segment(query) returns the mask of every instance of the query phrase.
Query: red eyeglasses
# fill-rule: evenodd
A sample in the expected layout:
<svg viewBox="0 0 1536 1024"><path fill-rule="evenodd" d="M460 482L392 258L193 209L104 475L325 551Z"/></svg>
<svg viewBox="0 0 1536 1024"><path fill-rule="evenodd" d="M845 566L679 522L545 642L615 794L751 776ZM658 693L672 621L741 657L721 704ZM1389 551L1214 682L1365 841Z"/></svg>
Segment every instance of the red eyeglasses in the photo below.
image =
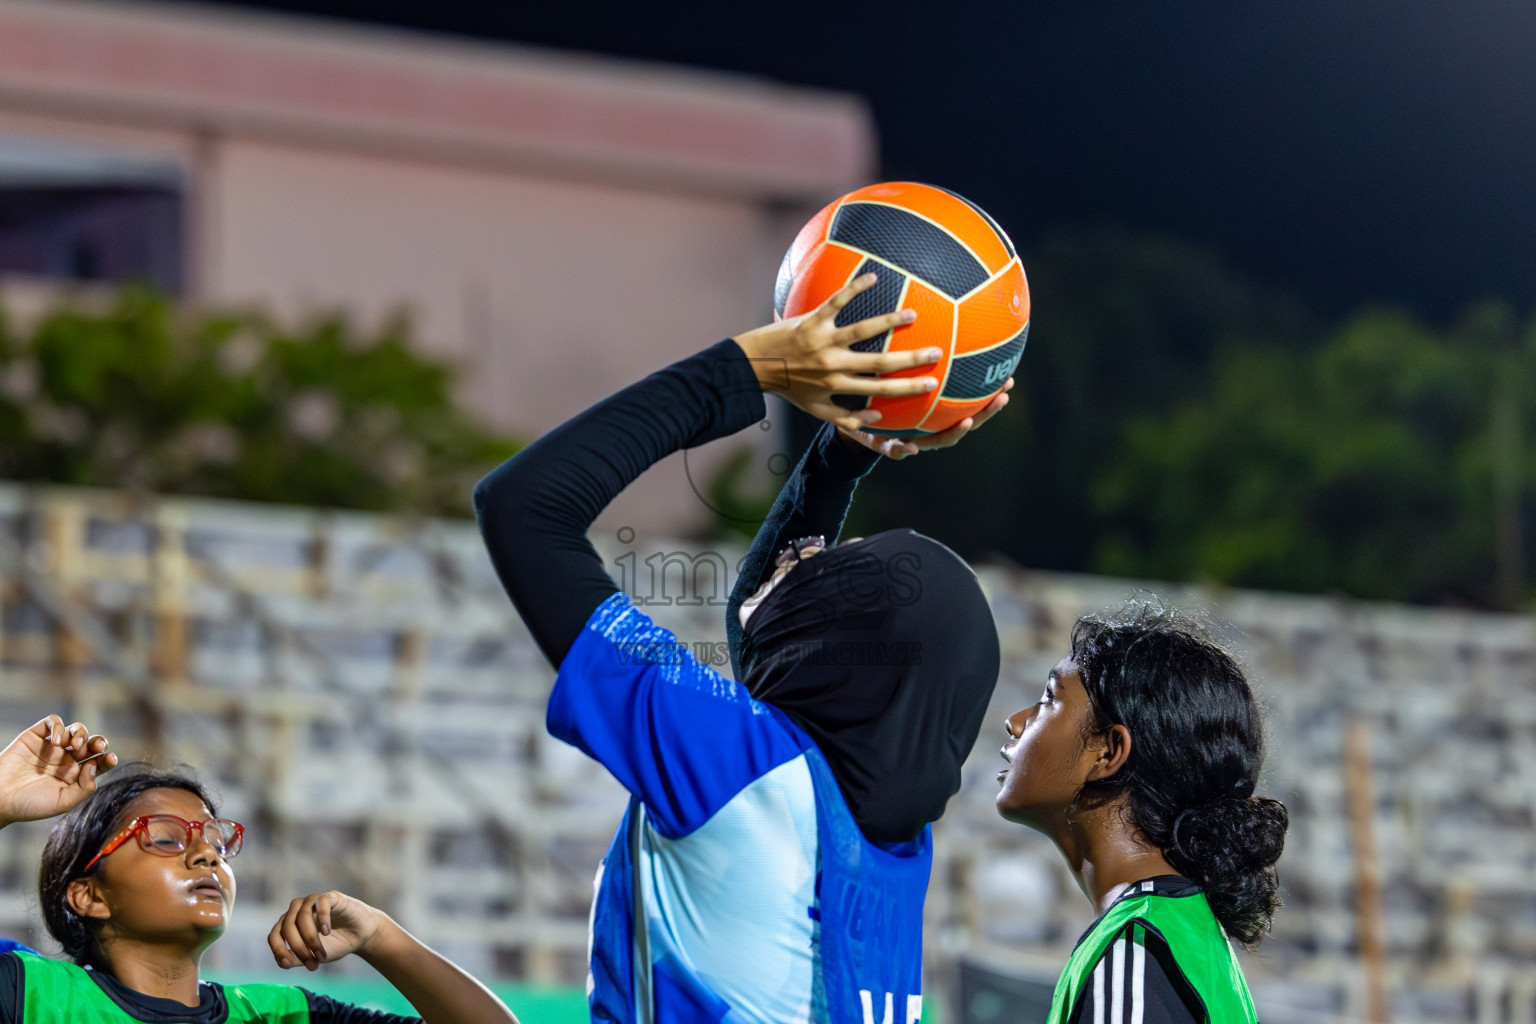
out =
<svg viewBox="0 0 1536 1024"><path fill-rule="evenodd" d="M132 837L137 836L139 844L144 851L163 856L175 856L184 852L193 841L192 836L195 830L222 858L234 857L242 847L244 826L228 819L213 817L201 822L188 821L177 816L168 814L139 816L108 842L86 866L82 874L88 874L101 859L115 851Z"/></svg>

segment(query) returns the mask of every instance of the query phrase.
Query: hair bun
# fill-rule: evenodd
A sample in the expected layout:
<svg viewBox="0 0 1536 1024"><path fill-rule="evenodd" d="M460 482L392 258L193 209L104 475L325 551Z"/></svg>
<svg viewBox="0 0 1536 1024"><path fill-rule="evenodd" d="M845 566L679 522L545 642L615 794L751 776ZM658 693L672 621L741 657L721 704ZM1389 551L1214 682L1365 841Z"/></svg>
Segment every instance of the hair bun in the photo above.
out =
<svg viewBox="0 0 1536 1024"><path fill-rule="evenodd" d="M1173 846L1171 852L1185 863L1204 863L1213 857L1233 861L1250 870L1272 866L1282 854L1289 813L1281 802L1265 797L1254 796L1246 799L1228 798L1185 809L1175 819L1172 830Z"/></svg>
<svg viewBox="0 0 1536 1024"><path fill-rule="evenodd" d="M1173 845L1166 851L1172 865L1203 888L1218 918L1235 923L1234 934L1243 942L1257 941L1279 903L1274 865L1282 853L1289 814L1283 802L1255 795L1246 799L1228 798L1185 809L1176 817L1172 831Z"/></svg>

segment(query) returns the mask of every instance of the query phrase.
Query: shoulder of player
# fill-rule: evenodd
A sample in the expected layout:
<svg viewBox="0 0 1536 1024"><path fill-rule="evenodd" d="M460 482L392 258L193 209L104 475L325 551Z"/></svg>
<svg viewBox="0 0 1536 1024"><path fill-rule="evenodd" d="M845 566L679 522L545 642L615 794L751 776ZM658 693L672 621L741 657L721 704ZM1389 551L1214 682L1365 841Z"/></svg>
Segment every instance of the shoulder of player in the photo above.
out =
<svg viewBox="0 0 1536 1024"><path fill-rule="evenodd" d="M1128 1024L1134 1020L1149 1024L1204 1024L1206 1016L1203 1002L1178 965L1177 956L1163 935L1145 921L1133 919L1119 929L1095 964L1074 1017L1075 1022L1102 1021L1106 1024Z"/></svg>
<svg viewBox="0 0 1536 1024"><path fill-rule="evenodd" d="M622 592L616 592L593 611L583 631L612 649L618 665L631 669L662 668L674 673L680 670L714 680L730 682L715 669L729 664L728 651L725 642L702 642L690 644L679 639L676 634L656 623L633 598Z"/></svg>
<svg viewBox="0 0 1536 1024"><path fill-rule="evenodd" d="M24 984L24 962L15 949L0 953L0 1024L11 1024L22 1021L22 992Z"/></svg>
<svg viewBox="0 0 1536 1024"><path fill-rule="evenodd" d="M307 1006L310 1024L420 1024L420 1018L415 1016L404 1016L372 1009L349 1003L299 987L296 991L302 993Z"/></svg>
<svg viewBox="0 0 1536 1024"><path fill-rule="evenodd" d="M800 747L809 742L782 714L753 698L745 686L718 671L731 663L727 641L686 642L668 629L657 624L634 599L618 591L595 610L559 670L555 687L557 698L568 685L579 689L597 684L609 689L616 681L627 680L633 685L658 683L675 698L719 706L734 705L734 712L759 721L759 725L791 733Z"/></svg>

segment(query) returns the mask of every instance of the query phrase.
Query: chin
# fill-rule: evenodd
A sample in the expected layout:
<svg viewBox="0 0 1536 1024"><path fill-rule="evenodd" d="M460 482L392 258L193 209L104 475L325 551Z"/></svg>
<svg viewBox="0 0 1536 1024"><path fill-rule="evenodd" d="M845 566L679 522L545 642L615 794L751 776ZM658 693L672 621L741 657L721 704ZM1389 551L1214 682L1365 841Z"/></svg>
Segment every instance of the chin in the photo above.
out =
<svg viewBox="0 0 1536 1024"><path fill-rule="evenodd" d="M231 915L227 911L221 914L210 914L202 916L194 925L200 933L213 938L217 938L227 929Z"/></svg>
<svg viewBox="0 0 1536 1024"><path fill-rule="evenodd" d="M225 931L225 927L221 925L217 927L206 927L198 929L198 937L196 944L199 954L204 953L221 938Z"/></svg>
<svg viewBox="0 0 1536 1024"><path fill-rule="evenodd" d="M1021 801L1019 794L1015 793L1007 780L1000 789L995 799L995 806L998 814L1007 821L1037 829L1037 815L1032 813L1033 809Z"/></svg>

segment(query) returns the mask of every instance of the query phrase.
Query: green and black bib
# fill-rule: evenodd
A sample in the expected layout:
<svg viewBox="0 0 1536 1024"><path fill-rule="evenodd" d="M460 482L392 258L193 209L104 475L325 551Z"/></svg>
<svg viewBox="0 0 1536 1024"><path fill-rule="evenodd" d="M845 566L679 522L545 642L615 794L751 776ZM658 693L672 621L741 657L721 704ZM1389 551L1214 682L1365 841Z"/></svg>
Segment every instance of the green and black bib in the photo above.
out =
<svg viewBox="0 0 1536 1024"><path fill-rule="evenodd" d="M1203 1002L1206 1020L1212 1024L1257 1024L1256 1011L1233 950L1203 893L1175 896L1158 894L1154 891L1136 891L1113 904L1077 945L1055 988L1047 1024L1069 1024L1092 980L1096 966L1112 943L1130 924L1139 926L1165 940L1186 981Z"/></svg>
<svg viewBox="0 0 1536 1024"><path fill-rule="evenodd" d="M76 1024L85 1020L95 1024L139 1024L138 1020L121 1007L93 979L87 970L72 963L56 961L33 953L17 952L24 968L24 1024ZM222 988L228 1008L227 1024L309 1024L308 1002L303 990L293 986L269 984L246 984Z"/></svg>

